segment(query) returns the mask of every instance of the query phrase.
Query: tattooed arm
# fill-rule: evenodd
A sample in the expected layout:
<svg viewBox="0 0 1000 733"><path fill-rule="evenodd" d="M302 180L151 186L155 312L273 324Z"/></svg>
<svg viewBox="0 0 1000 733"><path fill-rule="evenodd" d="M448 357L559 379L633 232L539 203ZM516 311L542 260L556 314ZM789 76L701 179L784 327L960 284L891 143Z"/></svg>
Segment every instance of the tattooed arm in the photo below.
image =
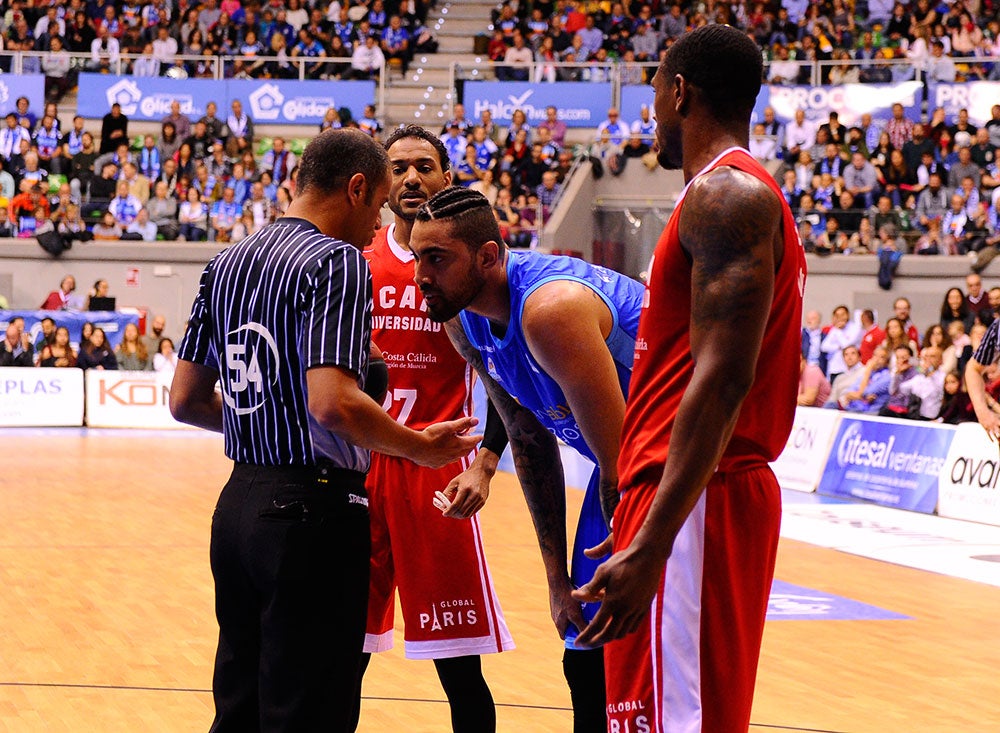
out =
<svg viewBox="0 0 1000 733"><path fill-rule="evenodd" d="M782 253L781 208L777 196L762 182L745 173L729 168L720 168L696 180L686 195L679 223L680 242L691 262L691 309L690 340L694 369L679 406L668 454L659 486L646 518L632 542L599 567L593 580L573 595L580 600L605 599L600 610L578 639L578 644L599 645L633 632L645 618L677 535L708 483L734 430L743 401L753 385L760 349L773 297L775 274Z"/></svg>
<svg viewBox="0 0 1000 733"><path fill-rule="evenodd" d="M489 376L478 351L469 341L458 318L444 324L448 334L459 353L472 365L482 380L489 396L505 425L518 476L535 529L548 582L552 618L561 637L565 637L567 625L572 622L579 629L585 624L580 605L570 595L572 587L568 576L565 483L556 438L526 409Z"/></svg>
<svg viewBox="0 0 1000 733"><path fill-rule="evenodd" d="M603 299L594 289L575 281L556 280L539 287L524 303L521 321L524 334L532 355L546 373L558 383L584 439L598 461L601 503L605 521L609 525L618 502L617 465L625 407L625 402L614 360L605 342L613 326L613 315Z"/></svg>

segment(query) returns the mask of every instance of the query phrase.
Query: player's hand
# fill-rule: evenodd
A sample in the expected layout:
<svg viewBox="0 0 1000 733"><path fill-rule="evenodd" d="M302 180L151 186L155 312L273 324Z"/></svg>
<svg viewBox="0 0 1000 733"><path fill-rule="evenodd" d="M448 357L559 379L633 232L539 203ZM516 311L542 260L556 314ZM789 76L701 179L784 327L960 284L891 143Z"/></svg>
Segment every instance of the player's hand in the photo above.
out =
<svg viewBox="0 0 1000 733"><path fill-rule="evenodd" d="M988 414L979 420L979 423L986 432L991 441L996 442L1000 439L1000 416L990 408Z"/></svg>
<svg viewBox="0 0 1000 733"><path fill-rule="evenodd" d="M569 578L564 576L560 582L549 582L549 591L550 614L561 639L565 639L568 627L572 623L578 630L586 627L586 621L583 615L581 603L574 599L574 593Z"/></svg>
<svg viewBox="0 0 1000 733"><path fill-rule="evenodd" d="M448 503L447 507L442 512L445 517L461 519L468 519L478 512L485 504L489 496L491 475L482 467L474 463L468 469L452 479L442 492Z"/></svg>
<svg viewBox="0 0 1000 733"><path fill-rule="evenodd" d="M582 630L576 641L577 645L583 647L597 647L623 637L639 628L649 611L652 599L660 584L664 566L655 556L651 556L633 545L615 554L598 568L592 580L574 592L573 598L581 602L601 602L601 607L589 625Z"/></svg>
<svg viewBox="0 0 1000 733"><path fill-rule="evenodd" d="M464 417L460 419L433 424L421 431L423 439L422 445L416 453L409 458L420 465L437 468L448 464L470 454L482 438L482 435L470 435L469 431L479 422L476 417Z"/></svg>
<svg viewBox="0 0 1000 733"><path fill-rule="evenodd" d="M613 531L600 543L594 547L584 549L584 554L588 559L597 560L611 555L613 548Z"/></svg>

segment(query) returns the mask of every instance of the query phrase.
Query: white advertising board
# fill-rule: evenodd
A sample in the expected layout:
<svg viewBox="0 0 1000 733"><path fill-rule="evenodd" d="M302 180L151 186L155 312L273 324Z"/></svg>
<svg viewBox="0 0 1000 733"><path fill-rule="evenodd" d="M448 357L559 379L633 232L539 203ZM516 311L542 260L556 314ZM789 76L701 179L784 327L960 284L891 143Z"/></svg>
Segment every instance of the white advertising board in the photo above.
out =
<svg viewBox="0 0 1000 733"><path fill-rule="evenodd" d="M136 372L88 370L86 374L86 392L87 424L91 427L140 428L186 428L190 427L174 420L169 411L169 401L170 375L161 375L155 372Z"/></svg>
<svg viewBox="0 0 1000 733"><path fill-rule="evenodd" d="M75 368L46 368L6 367L0 369L0 427L15 427L81 426L83 422L84 390L83 372Z"/></svg>
<svg viewBox="0 0 1000 733"><path fill-rule="evenodd" d="M812 492L816 490L823 472L829 450L840 416L839 411L807 407L797 407L792 429L783 452L771 465L781 487L804 492Z"/></svg>
<svg viewBox="0 0 1000 733"><path fill-rule="evenodd" d="M973 521L1000 526L1000 447L988 438L986 433L978 423L963 423L958 426L944 466L939 476L938 515L945 517Z"/></svg>

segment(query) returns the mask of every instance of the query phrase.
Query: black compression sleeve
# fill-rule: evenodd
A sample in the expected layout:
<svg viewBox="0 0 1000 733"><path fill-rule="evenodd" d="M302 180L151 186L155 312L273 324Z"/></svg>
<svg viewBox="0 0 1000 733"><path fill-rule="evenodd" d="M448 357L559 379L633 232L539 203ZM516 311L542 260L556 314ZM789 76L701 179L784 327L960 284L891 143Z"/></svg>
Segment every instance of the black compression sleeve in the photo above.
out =
<svg viewBox="0 0 1000 733"><path fill-rule="evenodd" d="M508 444L508 437L502 420L491 400L488 400L487 416L481 448L489 450L500 457Z"/></svg>

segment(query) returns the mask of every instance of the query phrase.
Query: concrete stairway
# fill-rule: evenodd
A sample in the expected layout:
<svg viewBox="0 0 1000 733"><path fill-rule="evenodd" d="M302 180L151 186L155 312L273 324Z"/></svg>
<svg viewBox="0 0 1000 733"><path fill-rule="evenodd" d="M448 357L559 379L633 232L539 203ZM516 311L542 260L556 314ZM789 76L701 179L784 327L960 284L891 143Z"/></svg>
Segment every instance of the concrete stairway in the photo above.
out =
<svg viewBox="0 0 1000 733"><path fill-rule="evenodd" d="M478 34L490 32L490 12L498 3L484 0L439 0L438 5L429 13L427 25L439 43L437 54L417 54L404 78L398 70L389 70L386 82L386 100L381 115L388 129L400 124L415 122L434 130L448 120L454 101L450 73L451 64L455 62L484 76L491 73L489 60L486 56L473 54L474 37Z"/></svg>

